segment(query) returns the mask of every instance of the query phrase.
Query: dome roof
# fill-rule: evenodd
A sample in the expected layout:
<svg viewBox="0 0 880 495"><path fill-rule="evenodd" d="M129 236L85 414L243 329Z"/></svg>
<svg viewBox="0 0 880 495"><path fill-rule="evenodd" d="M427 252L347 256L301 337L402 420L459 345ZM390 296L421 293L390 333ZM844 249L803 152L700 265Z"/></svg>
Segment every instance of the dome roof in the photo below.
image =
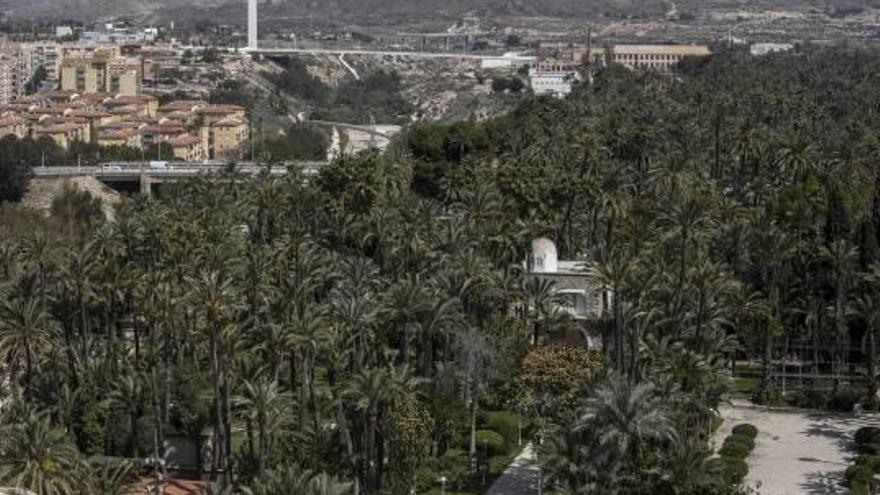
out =
<svg viewBox="0 0 880 495"><path fill-rule="evenodd" d="M542 237L533 240L532 245L533 271L537 273L553 273L557 271L558 267L558 256L555 244L552 240L546 237Z"/></svg>

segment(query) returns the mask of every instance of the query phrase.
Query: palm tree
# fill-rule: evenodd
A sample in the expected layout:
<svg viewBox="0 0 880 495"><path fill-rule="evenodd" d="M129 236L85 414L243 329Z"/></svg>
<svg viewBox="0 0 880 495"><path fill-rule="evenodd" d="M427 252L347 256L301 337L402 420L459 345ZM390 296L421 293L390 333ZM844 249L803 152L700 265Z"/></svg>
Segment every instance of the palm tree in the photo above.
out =
<svg viewBox="0 0 880 495"><path fill-rule="evenodd" d="M295 464L290 464L268 471L264 475L257 478L251 486L243 490L245 495L348 495L352 493L352 484L341 481L325 473L316 473Z"/></svg>
<svg viewBox="0 0 880 495"><path fill-rule="evenodd" d="M624 322L624 289L626 284L630 282L636 270L636 264L621 250L616 250L610 254L609 258L591 269L590 273L602 287L602 289L611 291L611 316L613 323L613 335L611 348L614 353L612 359L617 370L622 371L625 365L624 358L625 339Z"/></svg>
<svg viewBox="0 0 880 495"><path fill-rule="evenodd" d="M50 316L43 310L39 301L34 299L26 300L19 298L9 298L0 303L0 355L11 368L11 382L18 387L18 372L23 361L24 367L24 385L25 397L30 396L34 367L37 360L51 345L51 339L50 334L53 323Z"/></svg>
<svg viewBox="0 0 880 495"><path fill-rule="evenodd" d="M647 383L631 384L617 376L612 376L608 381L600 385L586 398L580 411L580 416L573 425L574 431L595 436L599 444L620 460L622 467L628 467L637 473L645 456L647 445L653 443L668 444L676 439L676 432L654 385Z"/></svg>
<svg viewBox="0 0 880 495"><path fill-rule="evenodd" d="M90 493L106 495L131 495L135 493L132 488L134 473L133 466L127 462L123 462L116 465L107 464L99 469L92 469L90 472L89 487Z"/></svg>
<svg viewBox="0 0 880 495"><path fill-rule="evenodd" d="M81 475L83 474L85 466L76 449L63 432L53 428L47 415L25 408L17 418L7 416L0 429L0 484L29 490L37 495L78 495L83 487Z"/></svg>
<svg viewBox="0 0 880 495"><path fill-rule="evenodd" d="M877 334L880 329L880 299L878 299L878 283L880 283L880 265L875 264L870 267L870 271L864 275L864 279L869 285L869 289L854 301L853 309L865 322L864 350L867 357L868 391L868 405L874 407L877 403L878 384L877 355Z"/></svg>
<svg viewBox="0 0 880 495"><path fill-rule="evenodd" d="M532 344L537 345L540 341L542 322L553 315L563 302L562 298L556 290L554 281L536 276L532 276L522 279L522 292L524 296L523 316L526 328L532 330Z"/></svg>
<svg viewBox="0 0 880 495"><path fill-rule="evenodd" d="M218 470L222 467L226 468L224 476L228 485L230 481L231 473L229 468L231 459L230 445L231 439L226 436L230 419L227 415L228 408L228 367L226 350L222 344L223 333L231 321L236 308L236 295L232 280L215 271L201 273L198 279L189 279L193 301L200 310L208 340L210 351L211 372L214 388L214 440L212 464L212 478L216 477Z"/></svg>
<svg viewBox="0 0 880 495"><path fill-rule="evenodd" d="M139 420L143 412L145 393L143 385L144 375L132 372L128 372L117 380L108 396L108 402L113 406L126 413L129 423L129 442L130 456L135 457L140 457L140 431L138 425Z"/></svg>
<svg viewBox="0 0 880 495"><path fill-rule="evenodd" d="M847 242L842 240L834 241L830 246L823 246L820 251L821 255L831 266L830 281L834 289L834 327L836 336L835 343L835 360L837 364L834 372L839 375L844 372L847 366L850 349L849 344L849 335L846 324L846 310L849 291L853 283L853 274L858 257L858 251Z"/></svg>
<svg viewBox="0 0 880 495"><path fill-rule="evenodd" d="M240 395L233 398L233 403L241 409L248 424L256 428L257 433L258 446L255 450L252 443L250 446L251 450L250 454L257 460L257 475L261 474L265 468L267 459L271 451L273 440L284 423L284 413L288 410L289 396L279 390L278 382L264 378L260 378L255 381L245 381Z"/></svg>
<svg viewBox="0 0 880 495"><path fill-rule="evenodd" d="M379 437L379 421L382 411L396 397L405 392L411 392L419 383L410 373L407 367L398 368L379 367L361 369L354 375L346 386L345 398L360 415L359 429L361 436L359 443L361 448L359 476L363 475L364 489L369 493L381 487L380 466L382 456L379 455L383 443Z"/></svg>

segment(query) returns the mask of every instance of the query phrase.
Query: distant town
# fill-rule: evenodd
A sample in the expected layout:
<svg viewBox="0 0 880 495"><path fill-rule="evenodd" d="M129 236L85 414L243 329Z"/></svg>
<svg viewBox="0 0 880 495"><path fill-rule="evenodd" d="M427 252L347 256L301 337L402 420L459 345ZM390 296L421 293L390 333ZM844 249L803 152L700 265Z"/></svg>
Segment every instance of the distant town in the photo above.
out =
<svg viewBox="0 0 880 495"><path fill-rule="evenodd" d="M108 22L86 27L59 25L37 32L8 34L0 47L0 135L50 139L65 151L84 143L91 146L89 155L76 158L98 161L103 157L196 162L253 159L247 149L256 128L251 110L216 95L216 90L234 79L268 96L276 90L271 82L260 76L273 57L331 56L357 79L358 71L343 58L454 60L490 74L494 91L520 91L523 87L537 95L565 96L579 83L610 62L633 69L669 72L686 57L702 57L711 53L710 44L608 44L586 32L581 39L546 41L507 30L485 29L480 18L466 17L446 33L397 33L386 35L359 36L352 32L331 35L318 31L305 36L260 41L256 8L253 4L246 34L234 27L221 27L209 37L179 31L173 26L138 26L125 22ZM793 49L788 43L759 43L749 47L754 56ZM292 123L303 123L309 113L286 107Z"/></svg>

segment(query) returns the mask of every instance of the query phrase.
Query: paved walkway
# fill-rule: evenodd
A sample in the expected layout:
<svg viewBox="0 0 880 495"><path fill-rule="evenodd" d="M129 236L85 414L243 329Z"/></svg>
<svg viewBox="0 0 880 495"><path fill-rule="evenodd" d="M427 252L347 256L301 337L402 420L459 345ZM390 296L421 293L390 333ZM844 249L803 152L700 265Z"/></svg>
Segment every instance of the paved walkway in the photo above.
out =
<svg viewBox="0 0 880 495"><path fill-rule="evenodd" d="M495 482L489 490L486 495L537 495L539 492L538 486L539 480L539 469L536 463L536 455L531 444L528 444L522 452L514 460L511 464Z"/></svg>
<svg viewBox="0 0 880 495"><path fill-rule="evenodd" d="M745 482L762 495L833 495L848 493L841 485L844 471L854 457L850 450L853 434L860 427L879 424L880 417L864 417L857 420L851 416L813 411L773 411L752 405L745 401L735 401L732 406L722 407L721 412L725 422L714 440L719 447L733 426L740 423L753 423L759 430L756 447L747 460L750 470Z"/></svg>

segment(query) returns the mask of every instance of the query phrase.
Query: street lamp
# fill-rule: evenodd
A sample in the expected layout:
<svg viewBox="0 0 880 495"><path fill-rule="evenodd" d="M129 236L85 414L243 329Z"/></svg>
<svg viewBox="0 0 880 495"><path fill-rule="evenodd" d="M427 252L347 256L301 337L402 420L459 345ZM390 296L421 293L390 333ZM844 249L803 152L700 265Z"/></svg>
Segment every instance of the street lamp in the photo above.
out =
<svg viewBox="0 0 880 495"><path fill-rule="evenodd" d="M446 493L446 487L447 479L445 476L441 476L438 480L438 481L441 485L441 495L445 495Z"/></svg>

